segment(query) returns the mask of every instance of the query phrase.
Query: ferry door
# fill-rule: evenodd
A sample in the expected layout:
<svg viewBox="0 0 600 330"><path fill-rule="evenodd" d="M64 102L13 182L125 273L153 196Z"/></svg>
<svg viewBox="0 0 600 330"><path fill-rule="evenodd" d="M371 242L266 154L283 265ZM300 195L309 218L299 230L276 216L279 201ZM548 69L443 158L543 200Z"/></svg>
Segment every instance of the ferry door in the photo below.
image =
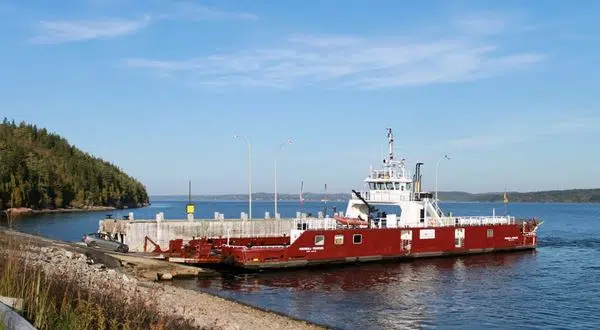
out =
<svg viewBox="0 0 600 330"><path fill-rule="evenodd" d="M465 231L465 229L463 228L458 228L456 229L455 230L455 246L456 248L460 248L464 247Z"/></svg>
<svg viewBox="0 0 600 330"><path fill-rule="evenodd" d="M401 251L406 253L410 252L412 244L412 230L402 230L401 233Z"/></svg>

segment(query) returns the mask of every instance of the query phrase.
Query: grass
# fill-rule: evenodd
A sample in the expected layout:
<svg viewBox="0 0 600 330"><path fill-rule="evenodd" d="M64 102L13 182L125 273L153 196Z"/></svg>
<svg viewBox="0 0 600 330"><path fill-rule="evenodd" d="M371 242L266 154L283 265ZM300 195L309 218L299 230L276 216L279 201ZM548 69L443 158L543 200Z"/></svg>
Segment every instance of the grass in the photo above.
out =
<svg viewBox="0 0 600 330"><path fill-rule="evenodd" d="M129 301L125 300L122 293L116 289L111 289L101 293L89 290L78 282L74 277L66 278L62 276L45 274L41 268L28 263L21 258L17 243L1 242L0 247L0 295L25 299L22 314L36 329L117 329L121 330L144 329L158 330L167 329L195 329L189 321L171 316L159 316L157 309L153 303L145 301L139 296L131 297ZM2 249L7 252L1 254ZM3 329L0 321L0 330Z"/></svg>

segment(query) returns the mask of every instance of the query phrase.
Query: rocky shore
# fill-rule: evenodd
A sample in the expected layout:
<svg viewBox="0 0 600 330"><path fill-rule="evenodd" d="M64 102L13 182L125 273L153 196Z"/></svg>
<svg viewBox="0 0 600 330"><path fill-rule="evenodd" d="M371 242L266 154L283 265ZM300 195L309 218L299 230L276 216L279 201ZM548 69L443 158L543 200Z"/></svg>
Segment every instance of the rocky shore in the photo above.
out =
<svg viewBox="0 0 600 330"><path fill-rule="evenodd" d="M80 212L103 211L111 211L116 209L115 207L105 206L89 206L91 207L77 208L68 208L46 209L35 209L23 207L19 208L8 208L10 209L0 211L13 216L19 216L32 214L51 213L59 213Z"/></svg>
<svg viewBox="0 0 600 330"><path fill-rule="evenodd" d="M180 288L136 276L135 270L108 256L98 257L98 252L86 253L85 248L73 247L68 244L35 237L20 233L0 230L0 243L10 239L20 241L19 256L28 264L41 267L46 274L62 276L66 279L75 279L78 284L96 292L106 292L115 289L122 293L121 298L125 300L142 297L144 301L153 302L161 314L182 317L191 321L193 325L203 329L322 329L322 327L274 313L254 308L205 293ZM9 253L4 249L0 253Z"/></svg>

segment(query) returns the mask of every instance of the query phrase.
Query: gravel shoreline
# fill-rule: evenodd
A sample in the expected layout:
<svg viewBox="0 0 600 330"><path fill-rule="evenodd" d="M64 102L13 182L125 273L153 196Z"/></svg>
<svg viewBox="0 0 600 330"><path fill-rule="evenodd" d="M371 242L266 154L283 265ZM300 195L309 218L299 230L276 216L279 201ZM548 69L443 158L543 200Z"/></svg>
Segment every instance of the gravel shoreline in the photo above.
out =
<svg viewBox="0 0 600 330"><path fill-rule="evenodd" d="M76 279L77 283L94 291L102 292L111 289L117 289L123 294L122 298L126 300L135 296L141 297L148 302L155 302L160 313L164 315L180 316L190 320L201 329L323 329L323 327L281 315L273 312L265 311L209 294L177 287L136 277L131 269L127 267L120 267L110 268L85 254L71 250L67 244L48 244L48 240L43 239L35 244L31 244L31 235L26 239L20 239L21 247L18 253L29 264L42 267L43 271L48 274L53 274ZM0 232L0 240L5 240L13 235L8 232Z"/></svg>

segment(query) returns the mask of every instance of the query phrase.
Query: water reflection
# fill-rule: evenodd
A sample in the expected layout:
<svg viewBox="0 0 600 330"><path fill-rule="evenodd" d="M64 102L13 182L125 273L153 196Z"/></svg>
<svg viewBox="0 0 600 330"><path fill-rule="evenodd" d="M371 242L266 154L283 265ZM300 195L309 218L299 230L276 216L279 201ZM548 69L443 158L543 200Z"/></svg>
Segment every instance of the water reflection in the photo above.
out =
<svg viewBox="0 0 600 330"><path fill-rule="evenodd" d="M405 262L392 262L281 271L239 274L224 274L219 278L190 281L177 281L175 285L206 291L330 326L338 328L414 328L433 327L441 310L452 313L464 310L468 295L482 283L487 287L501 287L505 280L515 274L514 268L522 261L534 257L535 251L514 253L494 254L453 258L424 259ZM451 297L447 302L442 301L440 306L440 297ZM456 310L452 311L455 305L463 306Z"/></svg>

